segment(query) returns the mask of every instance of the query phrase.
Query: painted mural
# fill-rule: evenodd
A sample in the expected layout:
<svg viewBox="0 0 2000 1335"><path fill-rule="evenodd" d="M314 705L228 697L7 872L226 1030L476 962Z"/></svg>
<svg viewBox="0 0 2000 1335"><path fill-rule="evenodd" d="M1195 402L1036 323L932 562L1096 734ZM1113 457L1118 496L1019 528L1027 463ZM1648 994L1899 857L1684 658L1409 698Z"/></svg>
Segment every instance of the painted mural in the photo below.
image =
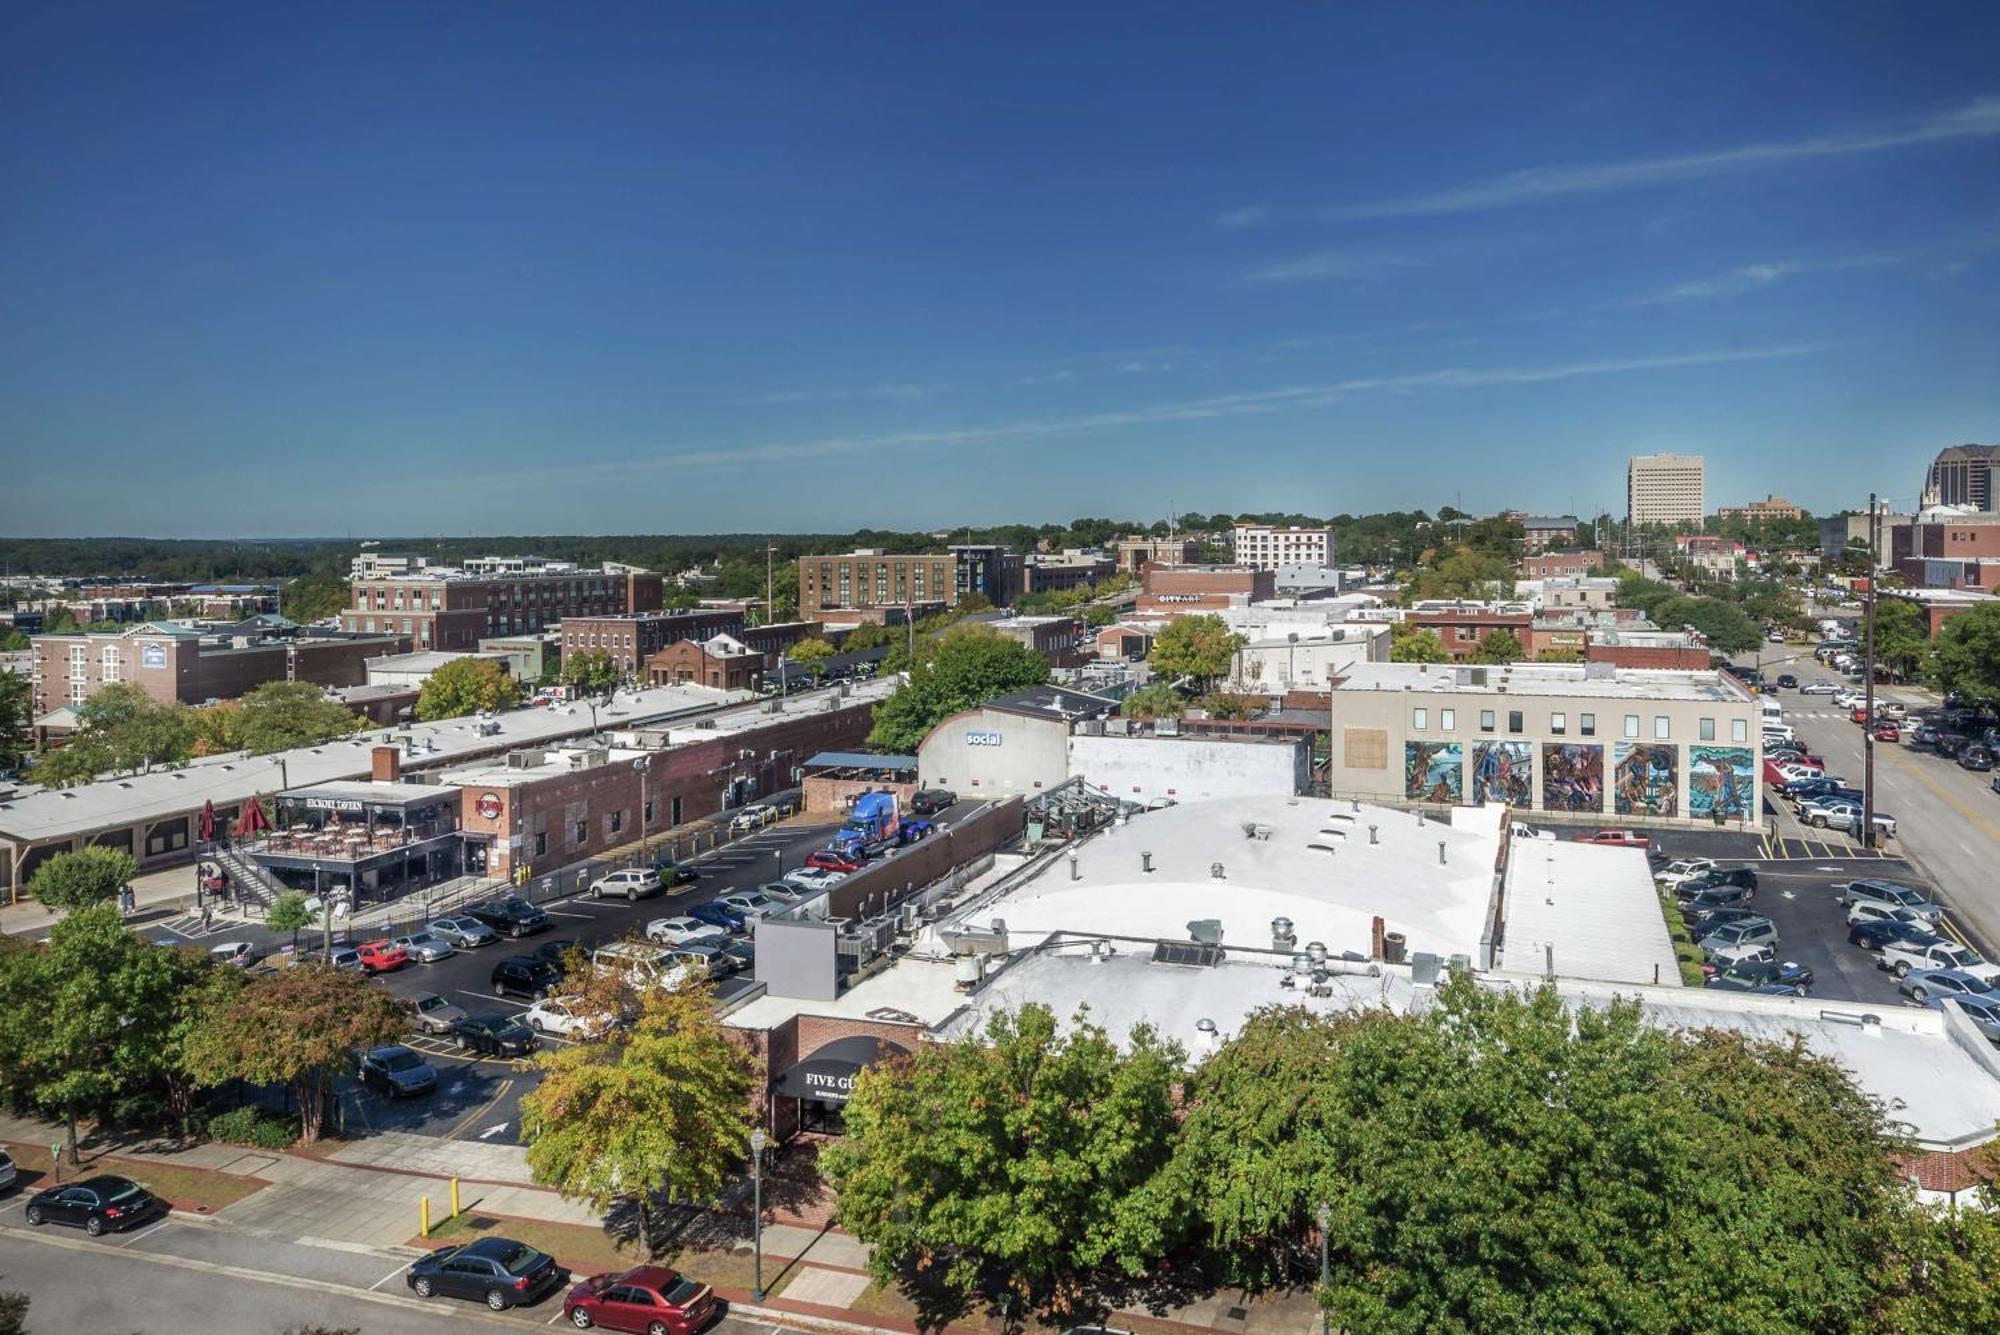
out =
<svg viewBox="0 0 2000 1335"><path fill-rule="evenodd" d="M1453 803L1462 801L1463 749L1460 743L1405 742L1406 797L1414 801Z"/></svg>
<svg viewBox="0 0 2000 1335"><path fill-rule="evenodd" d="M1532 802L1532 748L1530 742L1474 742L1472 749L1469 800L1476 804L1499 803L1525 807Z"/></svg>
<svg viewBox="0 0 2000 1335"><path fill-rule="evenodd" d="M1689 786L1690 816L1731 819L1751 815L1755 789L1755 756L1750 748L1694 745L1689 747Z"/></svg>
<svg viewBox="0 0 2000 1335"><path fill-rule="evenodd" d="M1553 811L1585 812L1602 810L1604 782L1604 748L1600 745L1545 743L1542 749L1542 809Z"/></svg>
<svg viewBox="0 0 2000 1335"><path fill-rule="evenodd" d="M1615 750L1614 802L1616 814L1673 818L1678 815L1678 782L1679 762L1678 747L1671 744L1619 742Z"/></svg>

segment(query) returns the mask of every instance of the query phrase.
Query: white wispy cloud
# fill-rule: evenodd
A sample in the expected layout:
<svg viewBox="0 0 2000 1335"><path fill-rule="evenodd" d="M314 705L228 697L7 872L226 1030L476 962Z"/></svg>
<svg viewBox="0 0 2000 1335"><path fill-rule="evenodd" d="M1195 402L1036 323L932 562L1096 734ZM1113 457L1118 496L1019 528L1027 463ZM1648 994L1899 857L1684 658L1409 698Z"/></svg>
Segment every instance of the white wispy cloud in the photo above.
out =
<svg viewBox="0 0 2000 1335"><path fill-rule="evenodd" d="M2000 97L1983 97L1957 109L1898 127L1836 133L1801 139L1751 144L1723 149L1602 164L1538 166L1434 193L1320 209L1318 217L1340 221L1470 212L1526 204L1557 197L1647 187L1804 160L1864 154L1940 142L2000 136Z"/></svg>
<svg viewBox="0 0 2000 1335"><path fill-rule="evenodd" d="M675 469L737 466L901 450L958 448L1069 437L1102 430L1265 414L1328 405L1353 396L1374 393L1406 395L1424 391L1539 384L1591 377L1790 358L1815 350L1804 344L1567 363L1546 367L1452 368L1288 386L1094 413L1042 417L954 429L838 436L809 440L667 450L638 459L581 464L543 474L520 470L507 474L507 485L540 485Z"/></svg>
<svg viewBox="0 0 2000 1335"><path fill-rule="evenodd" d="M1214 218L1216 225L1225 228L1244 228L1256 226L1268 220L1271 212L1266 206L1254 205L1227 211Z"/></svg>
<svg viewBox="0 0 2000 1335"><path fill-rule="evenodd" d="M1852 256L1820 260L1797 260L1749 264L1710 277L1681 284L1655 295L1641 299L1641 304L1670 304L1740 295L1770 287L1784 280L1801 274L1828 273L1900 265L1914 257L1906 254L1885 253Z"/></svg>
<svg viewBox="0 0 2000 1335"><path fill-rule="evenodd" d="M1328 249L1254 270L1246 276L1253 283L1292 283L1372 279L1423 265L1424 261L1410 255L1358 249Z"/></svg>

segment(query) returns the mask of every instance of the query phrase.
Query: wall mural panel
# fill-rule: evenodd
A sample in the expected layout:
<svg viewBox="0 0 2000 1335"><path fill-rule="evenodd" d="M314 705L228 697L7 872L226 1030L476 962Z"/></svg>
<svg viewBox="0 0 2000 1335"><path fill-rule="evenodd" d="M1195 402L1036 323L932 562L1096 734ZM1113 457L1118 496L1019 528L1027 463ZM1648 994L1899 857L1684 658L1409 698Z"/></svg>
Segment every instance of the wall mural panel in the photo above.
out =
<svg viewBox="0 0 2000 1335"><path fill-rule="evenodd" d="M1463 749L1460 743L1405 742L1406 797L1410 800L1443 803L1456 803L1463 800Z"/></svg>
<svg viewBox="0 0 2000 1335"><path fill-rule="evenodd" d="M1621 742L1615 748L1614 800L1616 813L1620 815L1672 818L1678 815L1679 748L1672 744Z"/></svg>
<svg viewBox="0 0 2000 1335"><path fill-rule="evenodd" d="M1545 743L1542 749L1542 807L1549 811L1584 812L1602 811L1603 806L1604 774L1604 748L1600 745Z"/></svg>
<svg viewBox="0 0 2000 1335"><path fill-rule="evenodd" d="M1692 745L1689 749L1689 786L1690 816L1712 818L1719 813L1726 820L1752 815L1755 787L1755 756L1750 748Z"/></svg>
<svg viewBox="0 0 2000 1335"><path fill-rule="evenodd" d="M1473 744L1469 800L1476 804L1497 803L1526 807L1532 804L1532 745L1526 742L1482 741Z"/></svg>

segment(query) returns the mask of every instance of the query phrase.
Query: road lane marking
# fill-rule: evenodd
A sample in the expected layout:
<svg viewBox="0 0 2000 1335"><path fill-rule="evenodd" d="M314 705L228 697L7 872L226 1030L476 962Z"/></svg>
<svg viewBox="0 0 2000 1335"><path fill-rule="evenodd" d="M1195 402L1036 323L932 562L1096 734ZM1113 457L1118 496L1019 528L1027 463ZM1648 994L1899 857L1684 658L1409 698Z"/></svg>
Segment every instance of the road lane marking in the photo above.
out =
<svg viewBox="0 0 2000 1335"><path fill-rule="evenodd" d="M405 1262L369 1286L367 1291L372 1292L379 1290L381 1285L403 1274L409 1269L410 1263Z"/></svg>
<svg viewBox="0 0 2000 1335"><path fill-rule="evenodd" d="M497 1090L491 1098L465 1115L445 1134L445 1139L456 1139L467 1129L500 1102L512 1088L515 1082L512 1078L503 1078Z"/></svg>

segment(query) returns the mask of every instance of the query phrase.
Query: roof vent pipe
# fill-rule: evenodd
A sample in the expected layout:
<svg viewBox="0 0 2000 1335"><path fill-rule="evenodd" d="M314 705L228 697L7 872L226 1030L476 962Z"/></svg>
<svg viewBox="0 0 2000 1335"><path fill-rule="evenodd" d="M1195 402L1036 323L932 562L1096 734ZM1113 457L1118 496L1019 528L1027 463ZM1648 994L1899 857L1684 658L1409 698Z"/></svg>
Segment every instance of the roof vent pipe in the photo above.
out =
<svg viewBox="0 0 2000 1335"><path fill-rule="evenodd" d="M1376 824L1369 824L1370 842L1371 845L1379 844L1378 832L1379 828Z"/></svg>
<svg viewBox="0 0 2000 1335"><path fill-rule="evenodd" d="M1416 812L1416 823L1421 829L1426 823L1426 818L1423 810L1420 807Z"/></svg>
<svg viewBox="0 0 2000 1335"><path fill-rule="evenodd" d="M1446 841L1439 841L1438 845L1439 861L1440 865L1446 865L1447 861L1446 852Z"/></svg>
<svg viewBox="0 0 2000 1335"><path fill-rule="evenodd" d="M1149 875L1153 870L1152 862L1153 854L1149 851L1142 851L1140 855L1142 864L1142 871Z"/></svg>
<svg viewBox="0 0 2000 1335"><path fill-rule="evenodd" d="M1068 855L1070 874L1070 880L1075 881L1081 880L1077 851L1071 850Z"/></svg>

